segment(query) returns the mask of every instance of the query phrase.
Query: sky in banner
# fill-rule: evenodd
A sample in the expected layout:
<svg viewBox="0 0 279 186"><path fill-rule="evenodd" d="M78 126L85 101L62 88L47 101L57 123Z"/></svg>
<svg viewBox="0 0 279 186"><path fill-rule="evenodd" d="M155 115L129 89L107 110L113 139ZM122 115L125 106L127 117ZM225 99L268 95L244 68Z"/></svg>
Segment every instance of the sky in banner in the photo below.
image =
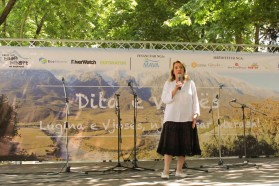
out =
<svg viewBox="0 0 279 186"><path fill-rule="evenodd" d="M232 73L226 72L219 72L220 75L225 76L237 78L242 80L248 83L256 86L260 88L270 89L279 92L279 82L278 84L279 76L279 72L268 72L256 73L238 72L230 72Z"/></svg>

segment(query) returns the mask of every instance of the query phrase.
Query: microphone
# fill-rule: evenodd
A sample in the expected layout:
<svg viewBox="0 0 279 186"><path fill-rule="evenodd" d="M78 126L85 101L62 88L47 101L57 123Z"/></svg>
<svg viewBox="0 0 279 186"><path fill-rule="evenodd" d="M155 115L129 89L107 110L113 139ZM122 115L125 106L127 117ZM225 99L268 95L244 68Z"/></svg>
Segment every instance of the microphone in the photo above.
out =
<svg viewBox="0 0 279 186"><path fill-rule="evenodd" d="M219 87L221 90L222 88L224 85L225 84L220 84Z"/></svg>
<svg viewBox="0 0 279 186"><path fill-rule="evenodd" d="M115 96L120 96L120 94L115 94Z"/></svg>
<svg viewBox="0 0 279 186"><path fill-rule="evenodd" d="M212 111L212 108L210 108L209 113L213 112Z"/></svg>
<svg viewBox="0 0 279 186"><path fill-rule="evenodd" d="M182 82L183 80L182 75L180 73L178 76L178 81ZM181 90L181 87L177 88L180 90Z"/></svg>
<svg viewBox="0 0 279 186"><path fill-rule="evenodd" d="M63 76L62 78L62 82L64 90L65 98L65 102L68 103L69 101L68 100L67 93L65 85L65 80Z"/></svg>
<svg viewBox="0 0 279 186"><path fill-rule="evenodd" d="M236 102L237 99L233 99L229 102Z"/></svg>

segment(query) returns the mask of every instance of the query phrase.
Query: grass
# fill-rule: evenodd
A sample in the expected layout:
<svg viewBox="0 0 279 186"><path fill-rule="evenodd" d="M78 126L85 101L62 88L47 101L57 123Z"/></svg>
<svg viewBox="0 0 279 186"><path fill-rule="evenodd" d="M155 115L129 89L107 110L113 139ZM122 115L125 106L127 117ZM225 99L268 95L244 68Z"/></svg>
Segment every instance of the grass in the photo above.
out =
<svg viewBox="0 0 279 186"><path fill-rule="evenodd" d="M20 128L19 127L18 132L19 135L15 137L13 141L16 142L20 143L19 144L20 149L22 149L26 150L28 154L32 154L33 153L37 155L37 156L41 156L46 155L47 150L48 151L51 152L53 151L55 147L53 142L50 137L49 137L39 129L35 128Z"/></svg>

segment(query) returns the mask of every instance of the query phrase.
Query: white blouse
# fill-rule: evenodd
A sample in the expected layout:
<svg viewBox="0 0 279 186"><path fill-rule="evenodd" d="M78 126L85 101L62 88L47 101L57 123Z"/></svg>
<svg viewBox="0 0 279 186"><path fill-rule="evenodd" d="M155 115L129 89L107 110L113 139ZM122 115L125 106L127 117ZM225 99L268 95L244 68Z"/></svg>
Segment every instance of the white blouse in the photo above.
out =
<svg viewBox="0 0 279 186"><path fill-rule="evenodd" d="M167 81L165 82L161 98L162 102L166 104L166 106L164 114L164 119L163 124L167 121L180 122L192 121L193 115L196 114L200 115L200 110L198 98L196 88L194 81L190 80L187 80L183 85L180 90L177 91L173 98L172 97L172 91L175 89L176 83L175 81Z"/></svg>

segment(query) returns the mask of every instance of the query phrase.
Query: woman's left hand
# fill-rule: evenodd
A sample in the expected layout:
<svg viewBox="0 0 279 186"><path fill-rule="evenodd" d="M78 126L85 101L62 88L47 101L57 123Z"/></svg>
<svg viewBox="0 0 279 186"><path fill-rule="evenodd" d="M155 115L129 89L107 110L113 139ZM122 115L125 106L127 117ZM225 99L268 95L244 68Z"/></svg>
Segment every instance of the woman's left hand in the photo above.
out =
<svg viewBox="0 0 279 186"><path fill-rule="evenodd" d="M194 129L196 124L196 120L193 120L192 125L192 129Z"/></svg>
<svg viewBox="0 0 279 186"><path fill-rule="evenodd" d="M194 129L196 125L198 114L194 114L193 116L192 129Z"/></svg>

